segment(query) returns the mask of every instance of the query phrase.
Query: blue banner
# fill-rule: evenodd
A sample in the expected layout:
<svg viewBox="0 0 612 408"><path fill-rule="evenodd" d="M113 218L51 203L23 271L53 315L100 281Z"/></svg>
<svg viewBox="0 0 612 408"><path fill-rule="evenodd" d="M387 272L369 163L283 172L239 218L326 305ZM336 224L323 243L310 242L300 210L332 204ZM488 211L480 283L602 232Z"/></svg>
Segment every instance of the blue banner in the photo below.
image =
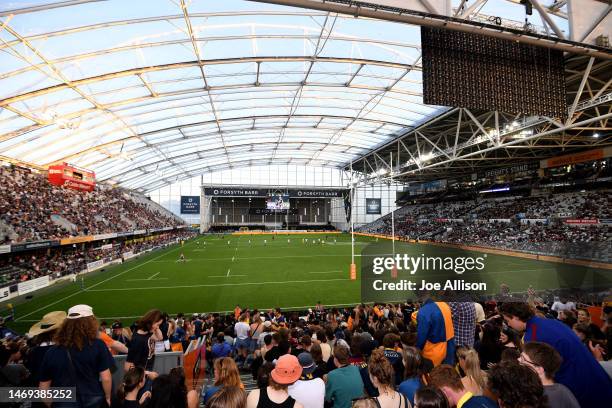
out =
<svg viewBox="0 0 612 408"><path fill-rule="evenodd" d="M200 196L181 196L181 211L180 209L181 214L200 214Z"/></svg>

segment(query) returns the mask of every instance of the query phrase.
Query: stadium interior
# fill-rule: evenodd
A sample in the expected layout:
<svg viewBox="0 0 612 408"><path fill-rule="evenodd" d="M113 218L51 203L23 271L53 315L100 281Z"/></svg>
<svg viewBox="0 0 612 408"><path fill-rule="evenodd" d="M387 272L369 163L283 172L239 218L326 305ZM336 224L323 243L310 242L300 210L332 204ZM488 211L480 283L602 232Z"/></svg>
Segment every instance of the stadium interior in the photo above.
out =
<svg viewBox="0 0 612 408"><path fill-rule="evenodd" d="M10 407L295 408L608 408L612 402L612 53L612 6L608 0L131 0L0 0L0 405Z"/></svg>

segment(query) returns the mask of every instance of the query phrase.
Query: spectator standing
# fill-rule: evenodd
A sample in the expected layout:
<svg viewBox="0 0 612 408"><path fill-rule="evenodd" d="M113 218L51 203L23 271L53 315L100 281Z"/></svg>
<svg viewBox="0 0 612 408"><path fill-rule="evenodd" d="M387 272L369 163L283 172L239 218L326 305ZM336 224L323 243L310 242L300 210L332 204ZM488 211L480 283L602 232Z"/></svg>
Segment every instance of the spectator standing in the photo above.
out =
<svg viewBox="0 0 612 408"><path fill-rule="evenodd" d="M553 347L561 356L563 361L559 370L554 379L570 389L582 407L597 407L600 401L612 401L612 380L587 349L569 327L555 319L548 319L535 316L533 311L528 304L517 302L510 302L500 305L500 311L508 325L519 332L524 332L524 342L537 341L546 343Z"/></svg>
<svg viewBox="0 0 612 408"><path fill-rule="evenodd" d="M245 362L250 348L250 327L248 323L248 315L245 313L240 316L239 322L235 324L234 329L235 335L236 333L235 349L237 352L237 357L241 359L243 363Z"/></svg>
<svg viewBox="0 0 612 408"><path fill-rule="evenodd" d="M569 389L563 385L554 382L554 377L561 365L562 359L558 352L548 344L540 342L529 342L524 345L523 351L519 359L519 363L528 367L535 371L544 387L544 392L551 408L580 408L579 403Z"/></svg>
<svg viewBox="0 0 612 408"><path fill-rule="evenodd" d="M363 396L364 385L357 367L349 364L349 349L341 346L334 348L334 363L337 368L329 372L327 376L325 400L333 403L334 408L350 408L352 399Z"/></svg>
<svg viewBox="0 0 612 408"><path fill-rule="evenodd" d="M56 333L54 340L55 344L46 352L40 368L40 389L47 389L54 387L76 387L77 406L83 408L98 408L105 400L110 406L112 381L110 369L114 364L112 357L104 343L98 337L98 324L91 307L87 305L76 305L69 309L66 319ZM74 407L75 403L67 403L55 402L53 408Z"/></svg>
<svg viewBox="0 0 612 408"><path fill-rule="evenodd" d="M417 347L422 350L423 357L430 359L435 366L442 364L453 364L455 351L454 332L451 309L446 302L433 302L432 298L427 298L417 313Z"/></svg>
<svg viewBox="0 0 612 408"><path fill-rule="evenodd" d="M53 338L65 320L67 315L65 311L54 311L44 315L40 322L33 325L27 334L28 337L33 338L34 346L30 348L25 360L25 367L29 370L33 384L38 385L39 381L40 367L47 351L54 345Z"/></svg>
<svg viewBox="0 0 612 408"><path fill-rule="evenodd" d="M473 348L475 336L476 318L476 308L473 302L449 302L448 304L451 310L454 331L455 345L457 347L464 347Z"/></svg>
<svg viewBox="0 0 612 408"><path fill-rule="evenodd" d="M153 309L148 312L138 321L136 330L132 337L127 355L125 366L126 371L135 366L145 368L146 371L153 371L155 356L155 342L164 339L159 327L162 322L162 314L158 309Z"/></svg>

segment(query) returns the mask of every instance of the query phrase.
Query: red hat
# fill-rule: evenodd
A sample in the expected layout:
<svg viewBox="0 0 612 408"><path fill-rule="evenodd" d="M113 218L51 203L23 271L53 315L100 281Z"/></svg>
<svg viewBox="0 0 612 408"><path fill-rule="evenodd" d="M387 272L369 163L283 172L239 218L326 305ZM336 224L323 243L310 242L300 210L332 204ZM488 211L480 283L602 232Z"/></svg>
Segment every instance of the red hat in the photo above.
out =
<svg viewBox="0 0 612 408"><path fill-rule="evenodd" d="M286 385L292 384L298 380L302 373L302 368L297 357L290 354L285 354L278 359L274 368L271 373L272 378L277 384Z"/></svg>

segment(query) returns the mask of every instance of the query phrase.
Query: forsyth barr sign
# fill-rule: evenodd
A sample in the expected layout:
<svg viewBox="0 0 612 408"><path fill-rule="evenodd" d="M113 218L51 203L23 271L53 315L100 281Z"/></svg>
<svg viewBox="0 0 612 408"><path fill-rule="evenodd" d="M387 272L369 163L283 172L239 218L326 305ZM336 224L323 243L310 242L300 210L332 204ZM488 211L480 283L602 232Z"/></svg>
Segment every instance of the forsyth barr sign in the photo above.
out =
<svg viewBox="0 0 612 408"><path fill-rule="evenodd" d="M181 214L200 214L200 196L181 196Z"/></svg>
<svg viewBox="0 0 612 408"><path fill-rule="evenodd" d="M297 189L275 188L251 188L229 187L204 187L204 194L208 196L225 197L265 197L270 196L270 194L277 191L281 191L293 198L327 198L342 197L342 193L346 190L338 189Z"/></svg>

